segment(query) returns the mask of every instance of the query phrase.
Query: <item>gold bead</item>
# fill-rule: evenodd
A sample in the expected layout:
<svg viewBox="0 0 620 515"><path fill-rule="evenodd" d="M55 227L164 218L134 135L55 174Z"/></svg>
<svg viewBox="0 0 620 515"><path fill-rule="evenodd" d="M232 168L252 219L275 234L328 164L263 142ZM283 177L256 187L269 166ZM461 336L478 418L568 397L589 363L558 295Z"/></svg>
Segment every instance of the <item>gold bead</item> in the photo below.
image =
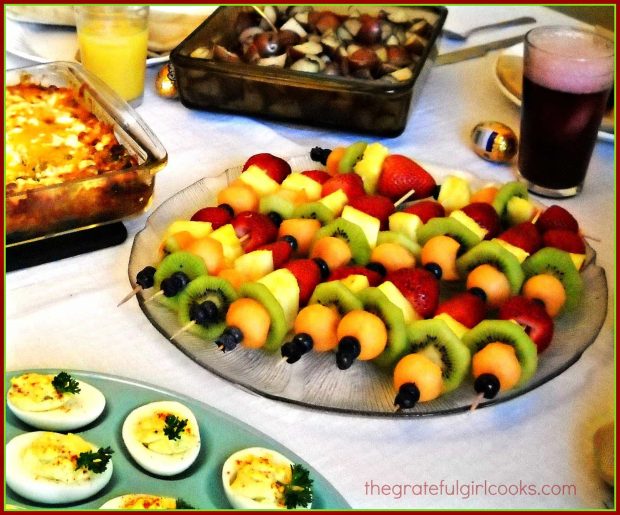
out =
<svg viewBox="0 0 620 515"><path fill-rule="evenodd" d="M156 92L161 96L165 98L176 98L178 93L174 76L174 72L170 63L166 63L159 71L156 77L155 82Z"/></svg>
<svg viewBox="0 0 620 515"><path fill-rule="evenodd" d="M516 155L518 146L517 138L513 130L509 127L499 122L491 121L486 121L478 124L472 129L471 136L474 152L482 158L495 163L505 163L510 161Z"/></svg>

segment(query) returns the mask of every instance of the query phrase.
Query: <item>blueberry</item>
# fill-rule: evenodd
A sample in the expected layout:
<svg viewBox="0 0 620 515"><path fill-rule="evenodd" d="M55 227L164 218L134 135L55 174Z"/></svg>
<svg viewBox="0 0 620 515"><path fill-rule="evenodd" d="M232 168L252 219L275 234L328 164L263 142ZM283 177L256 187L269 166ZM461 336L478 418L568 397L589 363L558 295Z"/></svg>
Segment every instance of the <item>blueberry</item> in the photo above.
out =
<svg viewBox="0 0 620 515"><path fill-rule="evenodd" d="M399 407L401 409L408 409L413 407L418 401L420 396L420 392L417 386L413 383L404 383L399 389L399 391L395 398L394 405Z"/></svg>
<svg viewBox="0 0 620 515"><path fill-rule="evenodd" d="M433 274L439 280L441 279L442 275L442 270L440 266L438 264L434 263L428 263L423 267L427 270Z"/></svg>
<svg viewBox="0 0 620 515"><path fill-rule="evenodd" d="M499 380L494 374L484 373L477 377L474 383L474 388L477 393L482 393L484 398L489 399L493 399L498 393L500 388L500 384Z"/></svg>
<svg viewBox="0 0 620 515"><path fill-rule="evenodd" d="M136 277L136 281L138 285L144 289L151 288L154 284L154 277L156 270L153 266L147 266L139 272Z"/></svg>
<svg viewBox="0 0 620 515"><path fill-rule="evenodd" d="M298 247L298 243L296 238L294 236L290 235L285 235L282 239L282 240L287 242L290 246L293 251L296 251Z"/></svg>
<svg viewBox="0 0 620 515"><path fill-rule="evenodd" d="M326 280L329 276L330 274L330 270L328 265L326 261L325 261L321 258L313 258L313 261L317 264L319 268L320 274L322 280Z"/></svg>

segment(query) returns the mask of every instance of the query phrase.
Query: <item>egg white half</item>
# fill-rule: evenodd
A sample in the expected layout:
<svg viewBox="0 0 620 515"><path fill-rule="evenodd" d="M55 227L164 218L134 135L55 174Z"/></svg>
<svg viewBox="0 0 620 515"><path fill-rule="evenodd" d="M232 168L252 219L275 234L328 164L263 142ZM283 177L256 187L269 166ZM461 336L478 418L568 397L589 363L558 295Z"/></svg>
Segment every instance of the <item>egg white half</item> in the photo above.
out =
<svg viewBox="0 0 620 515"><path fill-rule="evenodd" d="M292 466L294 463L282 454L270 449L258 447L254 447L238 451L231 455L225 462L222 469L222 481L225 494L229 502L234 509L249 510L280 509L285 509L281 506L270 502L258 502L251 498L243 496L230 487L235 480L238 467L237 461L244 460L249 456L260 457L266 457L275 463L288 466ZM309 504L306 509L312 508Z"/></svg>
<svg viewBox="0 0 620 515"><path fill-rule="evenodd" d="M38 429L61 432L74 430L85 426L96 420L105 408L106 400L102 392L93 386L80 380L79 382L80 392L69 397L66 403L57 408L44 411L28 411L17 407L7 395L7 406L15 416L27 424Z"/></svg>
<svg viewBox="0 0 620 515"><path fill-rule="evenodd" d="M99 509L150 509L154 510L159 509L167 509L159 507L141 508L136 508L131 506L132 502L137 498L145 498L154 503L158 503L161 499L166 499L174 501L175 508L170 509L176 509L176 499L169 498L165 498L162 496L147 494L127 494L109 500L102 505Z"/></svg>
<svg viewBox="0 0 620 515"><path fill-rule="evenodd" d="M155 475L164 476L172 476L182 472L191 466L198 456L201 446L199 430L197 421L192 411L182 404L175 401L160 401L144 405L133 410L124 421L122 429L122 438L129 453L139 466ZM180 418L188 420L188 425L194 428L197 439L196 444L185 452L177 454L168 455L155 452L148 448L136 439L135 432L141 419L151 416L154 412L167 412L175 415Z"/></svg>
<svg viewBox="0 0 620 515"><path fill-rule="evenodd" d="M55 504L76 502L92 496L104 488L111 479L113 471L112 461L109 462L105 471L99 474L91 473L82 481L67 483L49 479L38 476L24 466L21 456L31 443L45 433L37 430L36 432L25 433L15 437L7 443L5 453L6 475L6 484L16 493L29 500L45 504ZM93 444L93 450L98 449Z"/></svg>

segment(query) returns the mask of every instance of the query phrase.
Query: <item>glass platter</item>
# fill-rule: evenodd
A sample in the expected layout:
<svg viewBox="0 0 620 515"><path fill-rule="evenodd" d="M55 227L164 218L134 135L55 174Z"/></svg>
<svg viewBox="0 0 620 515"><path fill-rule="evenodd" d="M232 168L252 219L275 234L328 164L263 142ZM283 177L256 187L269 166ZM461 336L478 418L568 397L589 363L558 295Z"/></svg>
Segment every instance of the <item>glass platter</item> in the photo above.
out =
<svg viewBox="0 0 620 515"><path fill-rule="evenodd" d="M309 470L314 482L314 498L312 507L316 509L351 509L344 498L332 487L330 483L296 455L275 440L236 419L200 402L164 389L133 380L105 374L64 370L78 380L82 380L99 389L107 399L106 408L97 420L76 432L94 444L109 445L115 450L112 458L113 474L109 484L99 493L81 502L66 504L43 505L24 499L7 487L5 502L21 509L39 509L43 507L64 511L71 509L96 510L109 499L130 493L145 493L181 498L197 509L206 510L230 509L221 481L221 469L224 462L232 453L245 448L257 446L275 450L283 454L296 463L301 463ZM126 416L136 407L149 403L163 400L180 402L192 410L199 424L202 446L199 456L186 472L170 477L158 477L141 469L129 455L122 441L120 429ZM6 441L32 429L19 420L7 409L5 432ZM5 373L5 392L9 387L11 378L33 370L23 371L10 371ZM37 370L38 373L58 373L58 370Z"/></svg>
<svg viewBox="0 0 620 515"><path fill-rule="evenodd" d="M358 362L345 372L337 369L333 353L308 353L293 365L282 363L280 354L246 349L241 347L224 354L213 343L201 339L189 333L183 333L170 342L201 366L240 387L269 398L310 408L352 414L392 417L409 417L450 414L468 410L475 396L472 380L468 380L456 390L433 401L417 404L413 409L396 412L393 404L394 394L391 375L368 362ZM478 407L484 407L503 402L522 395L536 388L560 374L576 362L598 335L606 316L608 292L605 271L595 264L595 252L587 245L587 257L581 274L587 287L577 309L555 320L554 338L550 346L540 357L538 369L531 381L522 388L500 393L494 400L484 400ZM208 205L215 205L216 193L242 171L240 167L228 170L219 178L205 178L181 191L163 203L149 217L143 230L136 235L131 252L128 271L131 284L135 286L136 274L144 267L155 263L156 251L166 228L174 220L189 219L195 211ZM156 302L144 303L154 292L147 290L137 296L140 307L153 325L168 339L180 328L176 314ZM471 174L424 163L425 168L440 182L446 175L457 174L469 179L474 187L482 186L482 182ZM305 157L289 159L294 171L317 168L318 164Z"/></svg>

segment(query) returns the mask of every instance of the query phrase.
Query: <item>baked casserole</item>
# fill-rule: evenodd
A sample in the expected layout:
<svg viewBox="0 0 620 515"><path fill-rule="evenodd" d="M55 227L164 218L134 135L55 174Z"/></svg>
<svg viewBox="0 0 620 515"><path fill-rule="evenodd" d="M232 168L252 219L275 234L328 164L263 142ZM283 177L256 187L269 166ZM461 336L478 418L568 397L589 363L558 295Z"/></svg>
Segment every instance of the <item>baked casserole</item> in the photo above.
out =
<svg viewBox="0 0 620 515"><path fill-rule="evenodd" d="M54 84L47 77L42 81L33 80L33 76L25 75L5 88L5 160L6 232L8 244L18 243L117 220L145 211L151 201L154 185L153 173L164 165L167 157L164 149L134 113L122 109L130 109L116 98L109 98L110 90L100 88L101 84L70 80L74 78L88 79L88 75L77 65L58 63L55 72L67 79ZM134 122L137 127L120 125L121 120Z"/></svg>

